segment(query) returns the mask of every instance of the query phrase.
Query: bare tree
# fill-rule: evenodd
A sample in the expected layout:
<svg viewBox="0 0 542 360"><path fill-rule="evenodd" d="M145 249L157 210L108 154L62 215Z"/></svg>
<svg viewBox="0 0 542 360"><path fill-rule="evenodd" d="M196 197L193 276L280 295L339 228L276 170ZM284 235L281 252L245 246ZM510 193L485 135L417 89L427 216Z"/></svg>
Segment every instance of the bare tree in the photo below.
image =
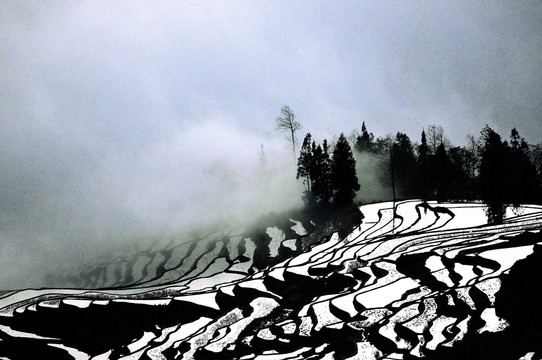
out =
<svg viewBox="0 0 542 360"><path fill-rule="evenodd" d="M286 105L281 108L281 116L276 117L276 127L277 131L284 132L287 140L291 141L294 158L294 161L297 162L296 149L296 131L301 129L301 125L295 118L295 113L291 110L289 106Z"/></svg>
<svg viewBox="0 0 542 360"><path fill-rule="evenodd" d="M438 147L443 144L445 148L449 148L451 144L450 140L444 135L444 130L442 126L430 125L427 131L427 142L431 150L433 155L435 155Z"/></svg>

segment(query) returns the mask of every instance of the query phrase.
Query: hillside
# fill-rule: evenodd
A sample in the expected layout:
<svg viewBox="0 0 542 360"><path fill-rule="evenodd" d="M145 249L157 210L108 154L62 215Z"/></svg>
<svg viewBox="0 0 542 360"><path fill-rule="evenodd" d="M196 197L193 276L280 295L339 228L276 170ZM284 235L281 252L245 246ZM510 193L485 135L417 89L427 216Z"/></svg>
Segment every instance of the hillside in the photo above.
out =
<svg viewBox="0 0 542 360"><path fill-rule="evenodd" d="M183 241L173 238L132 254L114 256L60 281L72 281L73 289L47 289L6 292L0 296L0 358L15 359L43 358L70 359L464 359L529 359L542 357L539 302L536 291L542 280L537 268L542 256L542 207L525 205L518 209L508 209L505 222L487 226L482 204L420 202L413 200L398 203L395 216L390 202L360 206L364 221L342 239L337 232L324 237L314 222L294 219L274 223L263 232L250 229L221 229Z"/></svg>

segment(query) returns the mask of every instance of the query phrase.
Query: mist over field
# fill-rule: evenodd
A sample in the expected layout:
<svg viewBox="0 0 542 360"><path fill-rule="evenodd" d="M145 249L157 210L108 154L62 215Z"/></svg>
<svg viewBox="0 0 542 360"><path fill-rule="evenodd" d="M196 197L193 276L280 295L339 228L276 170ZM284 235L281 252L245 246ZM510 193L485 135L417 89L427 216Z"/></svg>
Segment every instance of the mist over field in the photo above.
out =
<svg viewBox="0 0 542 360"><path fill-rule="evenodd" d="M56 268L70 268L96 258L107 249L126 245L146 239L150 241L206 228L222 222L232 227L244 225L259 216L274 211L281 211L301 205L301 185L295 181L295 169L292 159L274 155L283 153L282 144L276 150L264 148L265 161L261 164L258 139L244 139L244 142L234 141L244 137L215 123L206 127L196 126L187 133L175 134L184 140L197 139L203 144L169 144L168 150L156 149L156 154L138 154L125 163L125 159L116 157L85 162L73 159L77 169L62 170L49 167L50 156L58 156L54 151L30 168L22 168L3 177L4 198L15 206L3 211L1 262L16 271L4 273L3 288L28 286L44 272L54 272ZM44 186L48 177L51 181L48 188ZM232 143L219 143L219 138ZM240 158L235 152L247 154ZM55 183L54 178L60 178L60 183Z"/></svg>
<svg viewBox="0 0 542 360"><path fill-rule="evenodd" d="M400 130L418 142L421 130L430 124L443 125L452 143L463 144L468 133L478 136L485 123L506 135L514 125L527 140L536 144L542 137L541 115L542 3L531 1L511 4L507 1L436 3L432 1L398 4L394 2L188 2L166 1L155 4L143 1L20 2L7 0L0 3L0 267L0 289L42 286L40 275L61 267L75 267L95 257L105 249L131 243L134 239L164 237L222 221L235 222L300 206L303 184L296 180L295 163L289 145L275 130L274 120L283 105L291 105L303 127L298 133L299 141L307 131L320 140L359 129L363 120L377 137ZM357 166L362 189L357 199L365 202L390 197L389 190L377 172L375 158L359 157Z"/></svg>
<svg viewBox="0 0 542 360"><path fill-rule="evenodd" d="M375 154L354 152L356 163L356 171L361 189L364 189L358 193L356 199L364 204L393 199L392 189L390 185L390 180L388 175L389 169L384 168L386 162L383 162L381 158Z"/></svg>

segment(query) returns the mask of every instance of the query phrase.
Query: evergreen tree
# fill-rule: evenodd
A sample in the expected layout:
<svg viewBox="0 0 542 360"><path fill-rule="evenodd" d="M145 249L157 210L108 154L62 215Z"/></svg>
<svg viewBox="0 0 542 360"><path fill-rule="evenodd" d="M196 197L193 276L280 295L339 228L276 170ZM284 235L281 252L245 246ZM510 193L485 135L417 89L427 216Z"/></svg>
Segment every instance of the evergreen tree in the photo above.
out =
<svg viewBox="0 0 542 360"><path fill-rule="evenodd" d="M505 211L506 171L503 161L506 157L506 148L502 141L501 137L486 124L481 133L479 149L481 161L480 164L480 193L481 199L488 205L487 214L489 223L499 223L503 221Z"/></svg>
<svg viewBox="0 0 542 360"><path fill-rule="evenodd" d="M466 157L465 159L468 170L467 172L467 176L469 187L469 192L468 197L472 199L478 198L476 169L477 171L479 163L478 145L473 135L467 135L467 145L465 149L466 153Z"/></svg>
<svg viewBox="0 0 542 360"><path fill-rule="evenodd" d="M331 164L327 140L323 140L323 147L319 145L314 149L314 159L315 167L314 165L315 173L314 171L313 193L317 200L326 203L330 200L332 192L331 185L331 179L330 175L331 171Z"/></svg>
<svg viewBox="0 0 542 360"><path fill-rule="evenodd" d="M392 146L394 178L395 178L396 186L401 197L406 198L412 197L415 193L415 180L416 160L411 141L406 134L398 132L396 136L395 141Z"/></svg>
<svg viewBox="0 0 542 360"><path fill-rule="evenodd" d="M451 184L451 163L443 143L440 143L437 148L436 154L433 158L431 170L433 175L434 184L436 191L436 197L437 201L441 202L448 198Z"/></svg>
<svg viewBox="0 0 542 360"><path fill-rule="evenodd" d="M327 140L324 140L323 145L316 145L316 141L312 141L310 132L305 136L298 161L297 178L303 177L307 188L304 195L305 202L311 205L317 202L327 203L330 199L332 194L331 183L331 163L329 155L329 149Z"/></svg>
<svg viewBox="0 0 542 360"><path fill-rule="evenodd" d="M448 152L449 163L450 167L449 171L450 181L450 187L448 193L448 198L456 200L464 200L469 198L471 194L469 186L469 174L470 164L469 166L470 156L468 151L466 148L457 146L458 147L451 147Z"/></svg>
<svg viewBox="0 0 542 360"><path fill-rule="evenodd" d="M538 183L536 167L531 161L529 157L529 147L524 138L521 138L515 127L511 132L507 163L509 169L506 173L507 202L516 206L521 204L528 203L535 201L538 196Z"/></svg>
<svg viewBox="0 0 542 360"><path fill-rule="evenodd" d="M394 184L392 180L392 168L391 164L392 152L391 150L394 142L394 139L391 134L388 134L384 137L378 137L376 141L374 147L377 158L376 172L376 176L383 188L390 188L385 190L391 190L392 194L394 193ZM384 198L388 199L387 197Z"/></svg>
<svg viewBox="0 0 542 360"><path fill-rule="evenodd" d="M426 135L424 130L422 130L421 143L418 148L417 170L417 174L418 194L422 199L427 200L430 193L429 170L430 153L430 149L427 143Z"/></svg>
<svg viewBox="0 0 542 360"><path fill-rule="evenodd" d="M324 174L322 186L322 198L325 202L329 201L332 195L331 172L331 160L329 152L330 147L326 139L324 139L323 144L323 164L325 165L323 173Z"/></svg>
<svg viewBox="0 0 542 360"><path fill-rule="evenodd" d="M355 168L355 160L353 156L352 150L345 136L341 133L334 149L331 164L331 181L333 192L333 197L334 203L341 206L348 205L352 203L356 193L360 188Z"/></svg>
<svg viewBox="0 0 542 360"><path fill-rule="evenodd" d="M529 152L529 156L530 160L534 167L535 167L538 179L538 183L542 185L542 144L538 144L536 145L530 146Z"/></svg>
<svg viewBox="0 0 542 360"><path fill-rule="evenodd" d="M354 148L356 151L361 152L367 151L368 152L375 152L374 136L373 134L368 132L364 121L362 124L362 133L358 136L357 136Z"/></svg>
<svg viewBox="0 0 542 360"><path fill-rule="evenodd" d="M305 178L304 182L307 187L307 192L311 192L312 179L311 176L313 172L313 154L311 146L311 134L307 133L303 141L303 144L301 148L300 153L298 160L297 176L296 177L298 180L301 176Z"/></svg>

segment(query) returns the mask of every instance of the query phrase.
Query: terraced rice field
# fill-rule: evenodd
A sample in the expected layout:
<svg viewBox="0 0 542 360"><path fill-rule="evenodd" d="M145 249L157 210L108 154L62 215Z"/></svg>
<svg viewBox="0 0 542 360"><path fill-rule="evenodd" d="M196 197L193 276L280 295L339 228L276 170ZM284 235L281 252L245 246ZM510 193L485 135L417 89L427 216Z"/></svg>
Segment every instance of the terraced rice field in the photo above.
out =
<svg viewBox="0 0 542 360"><path fill-rule="evenodd" d="M245 236L241 228L208 234L180 244L175 239L136 254L120 257L86 269L72 279L74 289L27 290L2 293L0 300L0 359L54 358L59 359L416 359L537 359L542 357L540 321L542 316L536 295L542 280L537 267L542 256L542 207L525 205L519 211L510 209L503 224L487 226L482 204L437 204L412 200L398 203L394 211L391 202L361 206L364 221L342 240L336 232L303 251L298 247L310 226L292 219L289 228L269 227L267 249L270 257L282 256L280 262L264 267L254 262L262 242Z"/></svg>

